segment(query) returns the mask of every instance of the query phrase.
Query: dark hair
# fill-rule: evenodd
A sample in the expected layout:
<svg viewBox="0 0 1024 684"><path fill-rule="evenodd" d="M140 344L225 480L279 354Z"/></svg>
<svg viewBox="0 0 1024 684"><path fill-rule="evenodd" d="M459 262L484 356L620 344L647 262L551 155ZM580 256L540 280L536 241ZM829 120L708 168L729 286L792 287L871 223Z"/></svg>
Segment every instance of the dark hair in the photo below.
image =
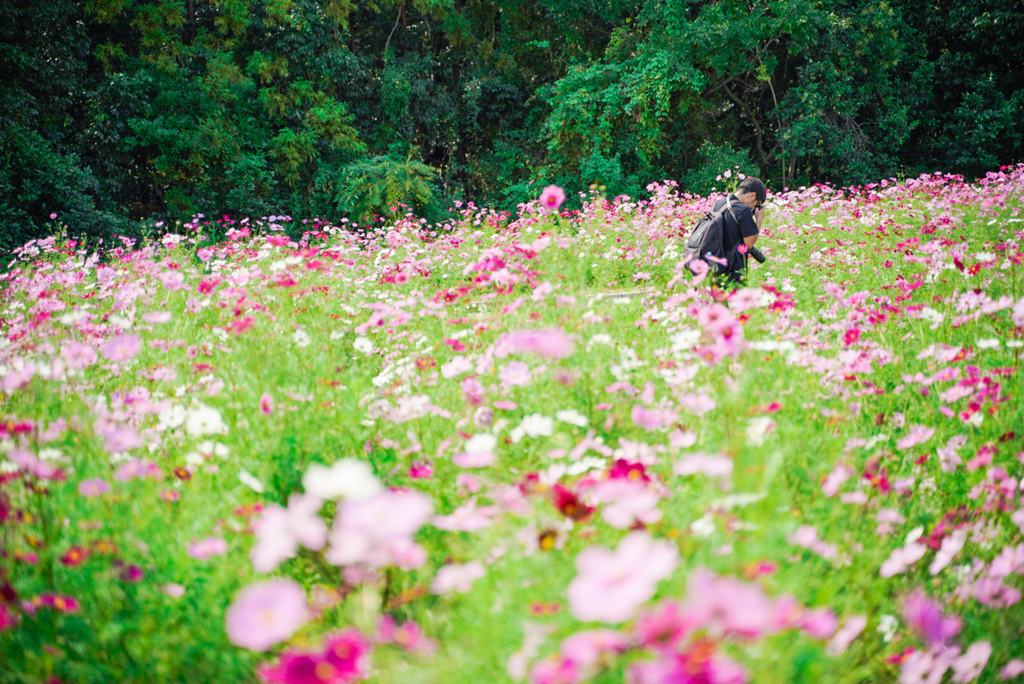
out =
<svg viewBox="0 0 1024 684"><path fill-rule="evenodd" d="M757 201L763 204L766 200L766 188L763 182L759 178L748 176L741 182L736 191L736 194L743 194L752 192L756 193Z"/></svg>

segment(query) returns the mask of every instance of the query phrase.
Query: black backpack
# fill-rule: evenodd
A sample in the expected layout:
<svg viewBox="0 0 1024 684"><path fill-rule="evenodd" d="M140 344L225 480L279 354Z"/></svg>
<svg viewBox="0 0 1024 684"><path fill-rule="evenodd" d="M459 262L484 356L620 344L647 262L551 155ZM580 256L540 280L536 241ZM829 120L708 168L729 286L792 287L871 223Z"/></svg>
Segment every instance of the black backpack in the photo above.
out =
<svg viewBox="0 0 1024 684"><path fill-rule="evenodd" d="M727 211L736 218L731 206L731 202L727 201L725 205L718 211L706 213L704 217L695 225L689 236L682 257L683 261L688 263L697 259L705 261L711 268L712 272L720 273L728 270L728 266L708 260L705 256L709 254L717 259L728 260L724 247L725 215ZM687 269L693 272L688 264Z"/></svg>

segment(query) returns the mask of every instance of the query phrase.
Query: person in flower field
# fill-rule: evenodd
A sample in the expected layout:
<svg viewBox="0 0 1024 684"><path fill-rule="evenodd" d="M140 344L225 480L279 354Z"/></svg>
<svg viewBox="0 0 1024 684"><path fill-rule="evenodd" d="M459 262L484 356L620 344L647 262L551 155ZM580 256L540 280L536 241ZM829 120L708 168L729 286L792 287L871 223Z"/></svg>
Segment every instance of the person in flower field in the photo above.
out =
<svg viewBox="0 0 1024 684"><path fill-rule="evenodd" d="M713 207L713 212L722 209L728 201L731 212L726 212L723 236L724 257L729 261L726 272L722 277L725 283L734 284L743 283L746 267L746 254L755 244L762 226L764 217L764 204L766 200L766 187L760 179L748 175L741 182L733 194L719 200Z"/></svg>

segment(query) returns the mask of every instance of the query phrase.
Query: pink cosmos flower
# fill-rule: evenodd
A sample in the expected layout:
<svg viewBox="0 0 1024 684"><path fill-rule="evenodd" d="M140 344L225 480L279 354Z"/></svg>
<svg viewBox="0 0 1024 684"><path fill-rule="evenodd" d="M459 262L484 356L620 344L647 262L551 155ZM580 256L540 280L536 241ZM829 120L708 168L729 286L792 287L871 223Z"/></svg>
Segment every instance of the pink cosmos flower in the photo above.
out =
<svg viewBox="0 0 1024 684"><path fill-rule="evenodd" d="M727 456L719 456L703 454L692 454L677 461L673 468L675 475L684 476L703 474L709 477L727 478L733 473L733 460Z"/></svg>
<svg viewBox="0 0 1024 684"><path fill-rule="evenodd" d="M760 307L765 293L763 290L755 288L741 288L733 293L728 300L728 305L731 311L735 314L742 313L750 309Z"/></svg>
<svg viewBox="0 0 1024 684"><path fill-rule="evenodd" d="M414 461L410 466L409 471L409 475L411 479L430 479L434 473L434 468L431 464L418 461Z"/></svg>
<svg viewBox="0 0 1024 684"><path fill-rule="evenodd" d="M835 466L833 470L825 479L822 484L822 491L828 497L834 497L838 492L839 487L853 475L854 471L847 466L840 463Z"/></svg>
<svg viewBox="0 0 1024 684"><path fill-rule="evenodd" d="M300 544L312 550L322 549L326 541L327 529L326 524L318 515L323 502L320 498L308 494L302 495L290 495L287 509L275 504L268 506L263 512L255 527L256 544L252 548L250 555L254 568L257 572L266 573L273 571L280 563L294 556Z"/></svg>
<svg viewBox="0 0 1024 684"><path fill-rule="evenodd" d="M550 212L557 211L565 201L566 197L564 190L558 186L554 185L549 185L542 190L540 197L540 203L543 208Z"/></svg>
<svg viewBox="0 0 1024 684"><path fill-rule="evenodd" d="M494 463L497 457L495 451L497 444L497 438L488 433L479 433L470 438L465 444L462 451L453 456L452 461L457 465L464 468L476 468L489 466Z"/></svg>
<svg viewBox="0 0 1024 684"><path fill-rule="evenodd" d="M199 560L205 560L213 556L224 554L227 550L227 543L223 538L215 537L209 537L193 543L188 546L188 555Z"/></svg>
<svg viewBox="0 0 1024 684"><path fill-rule="evenodd" d="M332 672L320 654L288 650L281 654L278 663L260 665L257 671L259 680L265 684L327 684L334 681L333 676L322 677L320 673Z"/></svg>
<svg viewBox="0 0 1024 684"><path fill-rule="evenodd" d="M694 275L692 282L693 285L700 285L706 278L710 268L706 261L699 259L693 259L688 262L688 266Z"/></svg>
<svg viewBox="0 0 1024 684"><path fill-rule="evenodd" d="M5 603L0 603L0 632L2 632L10 629L17 625L19 620L17 614L10 611Z"/></svg>
<svg viewBox="0 0 1024 684"><path fill-rule="evenodd" d="M102 347L101 352L104 357L111 361L124 361L133 358L139 354L142 344L141 338L133 334L120 334L111 339Z"/></svg>
<svg viewBox="0 0 1024 684"><path fill-rule="evenodd" d="M932 562L929 566L929 573L934 576L947 567L962 549L966 541L967 535L967 530L956 530L942 539L940 548Z"/></svg>
<svg viewBox="0 0 1024 684"><path fill-rule="evenodd" d="M142 446L142 441L135 429L129 426L114 426L102 432L106 441L104 447L108 452L115 453L125 452Z"/></svg>
<svg viewBox="0 0 1024 684"><path fill-rule="evenodd" d="M670 426L675 422L678 416L677 412L668 408L647 408L640 404L636 404L632 407L631 414L631 418L637 425L646 430L651 431Z"/></svg>
<svg viewBox="0 0 1024 684"><path fill-rule="evenodd" d="M340 504L334 526L329 534L330 547L325 553L326 560L336 565L364 564L375 569L393 564L408 570L418 567L426 560L425 552L412 540L412 536L429 518L434 508L431 499L417 490L395 491L385 490L368 499L360 501L346 500Z"/></svg>
<svg viewBox="0 0 1024 684"><path fill-rule="evenodd" d="M1012 311L1011 319L1015 326L1024 327L1024 297L1016 302Z"/></svg>
<svg viewBox="0 0 1024 684"><path fill-rule="evenodd" d="M467 473L461 473L456 476L456 484L460 489L470 493L478 493L482 487L482 484L480 480L474 476Z"/></svg>
<svg viewBox="0 0 1024 684"><path fill-rule="evenodd" d="M482 403L486 394L486 390L481 382L476 377L467 377L462 380L460 386L463 391L466 402L474 405Z"/></svg>
<svg viewBox="0 0 1024 684"><path fill-rule="evenodd" d="M736 329L740 328L740 324L727 307L721 304L714 303L697 310L696 316L698 324L708 332L717 335L730 336Z"/></svg>
<svg viewBox="0 0 1024 684"><path fill-rule="evenodd" d="M939 604L931 600L920 590L916 590L905 601L902 608L902 613L909 626L925 641L933 648L944 646L948 640L957 635L961 629L961 619L957 616L945 617Z"/></svg>
<svg viewBox="0 0 1024 684"><path fill-rule="evenodd" d="M341 633L324 639L322 652L307 652L288 650L281 654L279 662L274 665L265 664L258 669L259 679L267 684L346 684L366 677L369 666L369 657L373 646L361 633L354 629L348 629Z"/></svg>
<svg viewBox="0 0 1024 684"><path fill-rule="evenodd" d="M662 514L658 507L661 497L658 493L630 480L621 480L625 485L615 498L601 507L602 518L610 525L617 529L627 529L639 522L649 525L655 524L661 520Z"/></svg>
<svg viewBox="0 0 1024 684"><path fill-rule="evenodd" d="M964 654L953 661L952 666L954 673L952 681L959 684L965 684L978 678L985 667L992 653L992 647L988 641L980 641L971 645Z"/></svg>
<svg viewBox="0 0 1024 684"><path fill-rule="evenodd" d="M620 653L626 651L631 645L630 639L623 633L608 629L597 629L577 633L563 640L559 651L562 658L572 662L584 670L597 663L604 653Z"/></svg>
<svg viewBox="0 0 1024 684"><path fill-rule="evenodd" d="M158 277L165 288L170 290L180 289L185 279L183 274L177 271L163 271Z"/></svg>
<svg viewBox="0 0 1024 684"><path fill-rule="evenodd" d="M920 425L914 425L910 427L908 434L897 442L897 447L902 450L905 450L929 440L935 433L935 429Z"/></svg>
<svg viewBox="0 0 1024 684"><path fill-rule="evenodd" d="M635 622L634 633L641 645L653 651L667 653L677 651L680 643L693 629L699 626L694 616L684 610L679 602L666 600L661 602L652 612L643 612Z"/></svg>
<svg viewBox="0 0 1024 684"><path fill-rule="evenodd" d="M259 403L260 411L265 415L271 415L273 412L275 407L275 403L272 395L268 393L264 393L260 398Z"/></svg>
<svg viewBox="0 0 1024 684"><path fill-rule="evenodd" d="M500 358L510 353L532 353L543 357L560 359L570 356L575 352L573 337L557 328L531 330L526 329L503 334L496 344L498 349L494 354Z"/></svg>
<svg viewBox="0 0 1024 684"><path fill-rule="evenodd" d="M554 291L554 286L549 282L544 282L535 287L531 296L531 300L535 302L539 302L543 301L547 295Z"/></svg>
<svg viewBox="0 0 1024 684"><path fill-rule="evenodd" d="M758 585L744 583L732 577L719 577L707 569L699 568L690 574L688 585L688 601L683 608L694 625L709 626L715 630L749 638L754 638L774 631L779 622L778 615L779 611ZM798 618L800 613L798 607L794 605L793 617Z"/></svg>
<svg viewBox="0 0 1024 684"><path fill-rule="evenodd" d="M941 682L945 673L959 654L959 647L941 648L935 652L929 650L912 652L902 662L899 684L930 684Z"/></svg>
<svg viewBox="0 0 1024 684"><path fill-rule="evenodd" d="M532 377L528 364L520 361L513 361L499 368L498 377L504 389L508 389L514 386L525 386L530 384Z"/></svg>
<svg viewBox="0 0 1024 684"><path fill-rule="evenodd" d="M98 357L96 351L90 346L72 341L63 345L61 349L61 358L68 369L83 369L96 362Z"/></svg>
<svg viewBox="0 0 1024 684"><path fill-rule="evenodd" d="M374 639L377 643L388 643L396 645L411 653L431 654L437 651L438 645L436 641L427 637L417 623L411 620L405 622L399 625L389 615L383 615L380 619Z"/></svg>
<svg viewBox="0 0 1024 684"><path fill-rule="evenodd" d="M323 659L331 667L336 681L342 684L365 678L369 668L369 657L372 650L372 645L362 633L355 629L349 628L336 635L326 637L323 644Z"/></svg>
<svg viewBox="0 0 1024 684"><path fill-rule="evenodd" d="M747 675L745 669L737 663L719 653L709 653L703 645L693 645L691 649L682 653L673 653L654 661L643 661L629 665L627 680L633 684L747 684Z"/></svg>
<svg viewBox="0 0 1024 684"><path fill-rule="evenodd" d="M486 575L486 571L481 561L471 561L470 563L462 564L452 563L439 569L431 585L431 592L435 594L444 594L454 590L464 593L469 592L474 582Z"/></svg>
<svg viewBox="0 0 1024 684"><path fill-rule="evenodd" d="M144 577L144 573L141 567L136 564L129 564L122 568L119 574L119 580L130 583L140 583Z"/></svg>
<svg viewBox="0 0 1024 684"><path fill-rule="evenodd" d="M439 529L453 531L476 532L491 524L490 517L498 512L496 506L477 507L475 500L471 500L457 508L450 515L442 516L434 516L431 523Z"/></svg>
<svg viewBox="0 0 1024 684"><path fill-rule="evenodd" d="M101 479L91 479L80 482L78 492L85 497L94 497L102 495L110 490L110 484Z"/></svg>
<svg viewBox="0 0 1024 684"><path fill-rule="evenodd" d="M169 322L172 318L171 312L162 311L160 312L154 312L143 314L142 318L146 323L161 324Z"/></svg>
<svg viewBox="0 0 1024 684"><path fill-rule="evenodd" d="M276 579L251 585L241 591L226 613L226 626L229 639L233 644L255 651L263 651L291 637L309 618L309 612L304 592L296 582L288 579Z"/></svg>
<svg viewBox="0 0 1024 684"><path fill-rule="evenodd" d="M1000 672L1000 679L1007 680L1018 677L1022 674L1024 674L1024 660L1018 659L1013 659L1004 666Z"/></svg>
<svg viewBox="0 0 1024 684"><path fill-rule="evenodd" d="M164 594L173 598L181 598L185 593L185 587L176 583L168 583L161 588Z"/></svg>
<svg viewBox="0 0 1024 684"><path fill-rule="evenodd" d="M910 542L903 547L895 549L887 560L883 562L880 568L880 576L887 578L904 572L923 557L927 551L927 547L922 544L914 542Z"/></svg>
<svg viewBox="0 0 1024 684"><path fill-rule="evenodd" d="M826 653L831 656L838 656L845 652L851 643L862 633L868 622L867 617L858 615L850 617L839 631L837 631L826 647Z"/></svg>
<svg viewBox="0 0 1024 684"><path fill-rule="evenodd" d="M621 541L614 552L599 546L593 546L580 553L576 560L577 575L570 583L567 593L570 610L579 621L624 622L632 617L640 606L654 595L657 583L672 573L679 564L678 551L670 543L655 541L647 532L633 532Z"/></svg>
<svg viewBox="0 0 1024 684"><path fill-rule="evenodd" d="M581 674L578 667L573 661L564 659L556 660L545 659L536 663L530 672L529 679L530 684L575 684L581 680Z"/></svg>
<svg viewBox="0 0 1024 684"><path fill-rule="evenodd" d="M135 478L141 478L145 477L157 480L161 479L163 476L161 469L154 463L150 461L142 459L134 458L122 464L114 475L114 479L118 481L128 481Z"/></svg>
<svg viewBox="0 0 1024 684"><path fill-rule="evenodd" d="M836 631L838 624L837 618L831 609L825 609L809 610L802 613L799 623L799 627L810 636L817 639L825 639L833 635Z"/></svg>

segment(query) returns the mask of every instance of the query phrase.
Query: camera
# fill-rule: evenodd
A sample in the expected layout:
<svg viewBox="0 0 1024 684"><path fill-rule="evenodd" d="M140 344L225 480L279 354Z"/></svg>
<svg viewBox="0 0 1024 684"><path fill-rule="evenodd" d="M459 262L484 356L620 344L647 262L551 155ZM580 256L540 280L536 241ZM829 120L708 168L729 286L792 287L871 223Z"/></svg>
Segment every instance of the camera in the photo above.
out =
<svg viewBox="0 0 1024 684"><path fill-rule="evenodd" d="M766 262L767 258L758 248L752 246L748 248L748 254L760 263L762 264Z"/></svg>

